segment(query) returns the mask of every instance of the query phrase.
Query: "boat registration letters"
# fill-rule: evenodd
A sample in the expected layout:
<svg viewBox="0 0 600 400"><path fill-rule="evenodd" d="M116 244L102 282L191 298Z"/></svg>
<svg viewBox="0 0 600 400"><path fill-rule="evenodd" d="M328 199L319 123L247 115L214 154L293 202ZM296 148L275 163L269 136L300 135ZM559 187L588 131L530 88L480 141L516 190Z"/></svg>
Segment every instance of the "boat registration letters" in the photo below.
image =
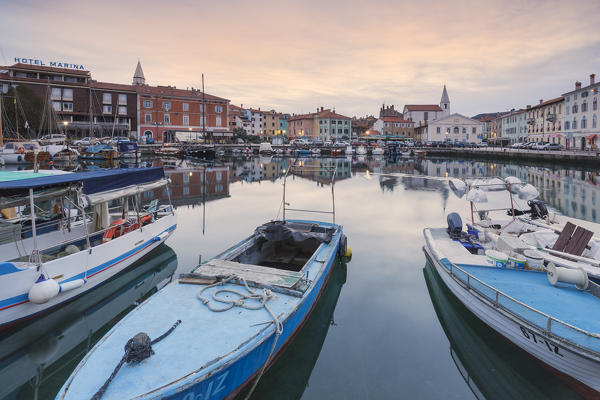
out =
<svg viewBox="0 0 600 400"><path fill-rule="evenodd" d="M545 338L529 329L522 326L519 326L522 333L525 338L535 343L545 347L551 352L563 358L563 354L560 353L560 347L549 341Z"/></svg>
<svg viewBox="0 0 600 400"><path fill-rule="evenodd" d="M212 398L220 392L225 389L224 383L229 371L225 371L222 375L218 376L215 380L210 382L207 387L206 392L202 393L197 393L194 391L188 393L184 396L182 400L206 400ZM213 384L216 383L216 386L213 391Z"/></svg>

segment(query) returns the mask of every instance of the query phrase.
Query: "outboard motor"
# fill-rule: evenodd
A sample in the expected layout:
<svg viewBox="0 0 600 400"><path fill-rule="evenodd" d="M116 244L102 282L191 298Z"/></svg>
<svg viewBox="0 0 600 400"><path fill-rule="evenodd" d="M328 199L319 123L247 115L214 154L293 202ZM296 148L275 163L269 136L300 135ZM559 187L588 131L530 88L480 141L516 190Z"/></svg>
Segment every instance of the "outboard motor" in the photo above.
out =
<svg viewBox="0 0 600 400"><path fill-rule="evenodd" d="M548 210L546 206L542 201L538 200L530 200L526 203L531 207L530 214L531 212L531 218L534 219L538 218L543 219L547 217L548 215Z"/></svg>
<svg viewBox="0 0 600 400"><path fill-rule="evenodd" d="M454 212L447 215L447 226L448 224L447 232L451 238L460 238L462 233L462 225L463 227L461 216L457 213Z"/></svg>

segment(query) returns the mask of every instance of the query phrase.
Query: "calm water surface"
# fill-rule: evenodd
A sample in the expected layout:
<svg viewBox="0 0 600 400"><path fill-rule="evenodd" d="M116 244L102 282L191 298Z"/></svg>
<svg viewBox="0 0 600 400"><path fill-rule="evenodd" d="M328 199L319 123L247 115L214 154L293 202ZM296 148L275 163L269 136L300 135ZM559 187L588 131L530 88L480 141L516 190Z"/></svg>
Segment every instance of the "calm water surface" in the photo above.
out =
<svg viewBox="0 0 600 400"><path fill-rule="evenodd" d="M373 159L306 159L305 165L320 163L339 167L335 188L336 222L342 223L354 256L349 264L338 264L322 297L306 327L258 385L253 399L356 399L411 398L429 399L512 398L577 398L570 388L476 319L447 291L423 254L422 228L444 225L447 212L465 210L467 205L450 194L445 177L514 175L539 187L545 201L564 215L596 222L599 200L598 171L535 167L470 161L410 160L391 162ZM171 178L173 202L177 205L178 229L167 242L131 270L89 294L51 314L0 336L0 399L52 399L82 357L104 333L140 301L170 281L175 274L189 271L198 261L208 259L252 233L255 227L277 217L282 195L282 175L289 168L290 159L254 158L227 160L208 165L186 161L166 162L151 160L148 165L164 165ZM331 187L326 177L315 173L289 178L288 199L292 207L325 210L331 206ZM290 213L287 218L308 216Z"/></svg>

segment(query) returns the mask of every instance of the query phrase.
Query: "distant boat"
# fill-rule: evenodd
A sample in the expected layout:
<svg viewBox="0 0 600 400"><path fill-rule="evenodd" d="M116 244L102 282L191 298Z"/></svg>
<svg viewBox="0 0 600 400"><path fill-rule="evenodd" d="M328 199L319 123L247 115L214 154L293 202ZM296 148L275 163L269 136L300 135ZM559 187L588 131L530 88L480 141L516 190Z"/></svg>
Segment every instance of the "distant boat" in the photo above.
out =
<svg viewBox="0 0 600 400"><path fill-rule="evenodd" d="M365 155L367 154L367 150L364 146L360 145L356 150L356 154L359 155Z"/></svg>
<svg viewBox="0 0 600 400"><path fill-rule="evenodd" d="M270 143L266 142L262 142L261 144L260 142L259 153L259 154L268 155L272 155L273 153L273 149Z"/></svg>

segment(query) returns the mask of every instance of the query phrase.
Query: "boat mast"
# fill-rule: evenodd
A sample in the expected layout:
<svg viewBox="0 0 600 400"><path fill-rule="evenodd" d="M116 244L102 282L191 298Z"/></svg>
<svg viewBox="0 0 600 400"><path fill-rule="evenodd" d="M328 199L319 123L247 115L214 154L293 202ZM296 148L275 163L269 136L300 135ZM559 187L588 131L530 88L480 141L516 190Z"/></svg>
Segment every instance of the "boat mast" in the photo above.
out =
<svg viewBox="0 0 600 400"><path fill-rule="evenodd" d="M205 98L204 79L204 75L202 72L202 119L203 133L203 137L206 144L206 107Z"/></svg>
<svg viewBox="0 0 600 400"><path fill-rule="evenodd" d="M92 91L91 84L88 80L89 90L89 137L91 138L95 137L93 133L93 122L92 103Z"/></svg>
<svg viewBox="0 0 600 400"><path fill-rule="evenodd" d="M16 133L16 137L19 138L19 125L18 120L17 101L17 90L15 87L14 92L15 96L13 100L15 112L15 121Z"/></svg>
<svg viewBox="0 0 600 400"><path fill-rule="evenodd" d="M2 122L3 122L2 117L2 109L3 99L2 92L0 89L0 146L4 145L3 144L3 139Z"/></svg>
<svg viewBox="0 0 600 400"><path fill-rule="evenodd" d="M35 217L35 210L34 199L33 188L29 188L30 211L31 217L32 234L33 242L33 248L32 255L33 261L38 265L38 271L41 267L41 258L37 246L37 237Z"/></svg>

